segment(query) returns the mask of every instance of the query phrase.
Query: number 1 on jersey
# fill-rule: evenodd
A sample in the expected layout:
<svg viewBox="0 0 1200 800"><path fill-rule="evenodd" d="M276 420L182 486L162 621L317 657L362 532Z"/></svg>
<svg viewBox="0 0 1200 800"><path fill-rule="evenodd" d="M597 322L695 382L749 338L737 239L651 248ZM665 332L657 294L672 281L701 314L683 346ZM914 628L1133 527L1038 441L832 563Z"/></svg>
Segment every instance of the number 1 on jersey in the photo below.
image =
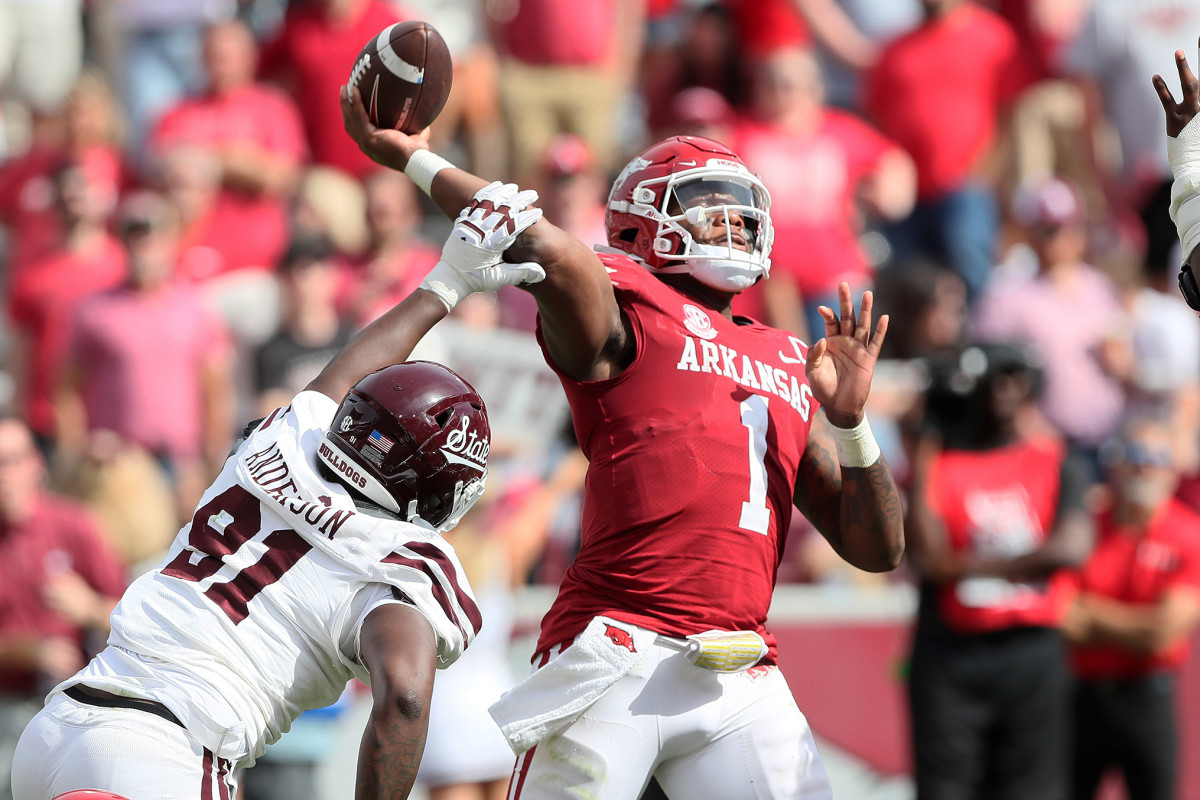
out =
<svg viewBox="0 0 1200 800"><path fill-rule="evenodd" d="M766 503L767 494L766 441L769 419L767 412L768 396L753 395L740 403L741 422L747 429L748 436L749 484L749 500L743 501L738 526L743 529L766 535L769 529L770 511Z"/></svg>

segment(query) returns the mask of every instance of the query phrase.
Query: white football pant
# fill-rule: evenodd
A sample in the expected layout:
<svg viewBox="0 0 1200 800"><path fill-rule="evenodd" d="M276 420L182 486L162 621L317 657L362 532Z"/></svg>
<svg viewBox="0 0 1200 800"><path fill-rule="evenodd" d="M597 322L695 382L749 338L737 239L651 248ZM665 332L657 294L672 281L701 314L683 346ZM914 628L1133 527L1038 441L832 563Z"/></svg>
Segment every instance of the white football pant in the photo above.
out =
<svg viewBox="0 0 1200 800"><path fill-rule="evenodd" d="M756 667L740 673L717 673L691 664L680 651L656 643L646 655L646 665L625 676L570 725L518 757L509 792L509 800L540 800L586 797L596 800L637 800L653 774L669 797L678 800L832 800L832 790L805 716L799 711L784 677L776 667Z"/></svg>
<svg viewBox="0 0 1200 800"><path fill-rule="evenodd" d="M143 710L85 705L61 694L54 696L22 733L14 758L13 779L14 800L48 800L70 790L92 788L114 792L128 798L155 798L159 800L229 800L236 797L236 782L228 761L216 757L179 725Z"/></svg>

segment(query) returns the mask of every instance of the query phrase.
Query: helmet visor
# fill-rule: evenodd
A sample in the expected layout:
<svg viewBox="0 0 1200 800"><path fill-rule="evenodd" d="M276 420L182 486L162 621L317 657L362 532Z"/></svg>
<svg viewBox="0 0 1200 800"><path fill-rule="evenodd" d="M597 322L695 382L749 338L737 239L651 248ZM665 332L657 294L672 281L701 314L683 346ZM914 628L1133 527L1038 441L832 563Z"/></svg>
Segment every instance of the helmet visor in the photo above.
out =
<svg viewBox="0 0 1200 800"><path fill-rule="evenodd" d="M766 257L769 245L769 197L761 184L741 177L721 176L698 176L671 182L665 195L663 212L670 222L683 227L689 234L694 243L728 248L729 256L736 259L739 251L755 257ZM679 255L688 256L690 251Z"/></svg>

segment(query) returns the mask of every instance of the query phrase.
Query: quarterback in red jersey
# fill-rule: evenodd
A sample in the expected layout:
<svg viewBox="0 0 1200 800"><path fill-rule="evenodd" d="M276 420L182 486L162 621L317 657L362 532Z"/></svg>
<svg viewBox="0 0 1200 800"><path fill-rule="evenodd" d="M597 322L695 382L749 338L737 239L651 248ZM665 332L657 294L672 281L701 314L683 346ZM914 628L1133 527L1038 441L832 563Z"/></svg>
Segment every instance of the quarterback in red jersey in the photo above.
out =
<svg viewBox="0 0 1200 800"><path fill-rule="evenodd" d="M724 798L745 796L751 785L759 798L827 798L832 792L809 728L777 668L765 619L793 504L809 517L847 561L869 571L892 570L904 551L900 503L891 474L862 417L887 318L873 332L870 294L856 317L847 286L840 290L840 310L823 309L827 335L810 347L789 334L731 314L731 299L767 275L772 235L768 191L736 154L711 139L676 137L656 144L631 161L614 184L608 203L608 246L598 253L544 220L530 227L505 254L508 261L538 263L547 277L528 289L538 302L538 340L566 390L581 447L589 459L581 550L543 624L534 673L491 709L518 758L509 796L520 800L587 795L603 799L637 797L653 775L670 797ZM342 92L345 128L369 157L409 175L450 216L469 203L486 204L489 186L426 150L425 139L371 126L357 96ZM452 306L461 291L447 275L443 301Z"/></svg>

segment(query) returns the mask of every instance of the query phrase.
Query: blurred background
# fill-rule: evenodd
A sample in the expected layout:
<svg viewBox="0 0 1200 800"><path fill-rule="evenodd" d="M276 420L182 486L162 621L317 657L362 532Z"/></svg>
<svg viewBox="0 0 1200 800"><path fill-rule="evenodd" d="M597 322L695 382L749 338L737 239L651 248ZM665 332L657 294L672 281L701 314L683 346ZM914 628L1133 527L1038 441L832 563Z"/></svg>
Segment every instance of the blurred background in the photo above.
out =
<svg viewBox="0 0 1200 800"><path fill-rule="evenodd" d="M902 489L942 505L921 471L996 423L976 408L998 374L1026 373L1013 436L1054 442L1075 466L1071 505L1103 534L1133 466L1152 467L1163 491L1143 503L1182 509L1173 565L1200 559L1200 415L1200 324L1173 288L1182 256L1172 222L1163 119L1149 76L1176 81L1173 54L1200 34L1200 3L1182 0L464 0L0 0L0 402L32 435L32 449L0 450L0 543L31 500L85 509L100 552L33 566L0 559L0 761L10 760L22 713L103 641L103 623L80 609L105 592L86 572L91 559L113 559L129 579L155 565L246 423L287 402L354 333L411 291L435 262L449 226L406 178L370 163L343 132L337 96L363 43L395 20L426 19L444 35L455 61L453 93L432 130L433 148L465 169L539 189L547 218L591 244L604 244L604 198L611 178L642 147L672 133L705 134L731 145L770 188L776 235L771 278L738 297L734 309L812 341L821 335L816 310L844 280L893 318L867 413ZM484 638L440 680L424 778L434 800L497 796L512 756L487 744L450 746L490 702L528 669L532 634L577 546L580 492L586 465L574 444L565 399L533 340L534 302L517 289L470 297L416 354L460 370L488 400L496 438L488 494L453 536L489 620ZM823 747L840 798L913 797L908 665L916 613L931 587L970 576L963 565L950 580L920 552L895 574L871 575L850 569L797 514L783 556L773 622L784 670ZM351 688L338 706L308 714L245 778L244 800L344 795L361 726L361 697ZM1183 649L1196 621L1191 613L1115 677L1169 676L1179 728L1179 796L1200 797L1200 669ZM1087 593L1088 543L1011 580L1043 583L1073 569L1075 599ZM1054 540L1066 506L1062 499L1025 544L974 555L1016 560ZM1200 581L1172 565L1136 603L1155 609L1176 589L1187 600ZM1133 457L1131 419L1154 419L1168 432L1153 463ZM1078 653L1092 643L1063 614L1040 624L1071 641L1074 675L1096 680ZM67 645L20 661L4 645L32 634ZM978 356L989 341L1019 348L1018 365ZM1025 524L991 507L997 531ZM1100 794L1125 796L1110 776Z"/></svg>

